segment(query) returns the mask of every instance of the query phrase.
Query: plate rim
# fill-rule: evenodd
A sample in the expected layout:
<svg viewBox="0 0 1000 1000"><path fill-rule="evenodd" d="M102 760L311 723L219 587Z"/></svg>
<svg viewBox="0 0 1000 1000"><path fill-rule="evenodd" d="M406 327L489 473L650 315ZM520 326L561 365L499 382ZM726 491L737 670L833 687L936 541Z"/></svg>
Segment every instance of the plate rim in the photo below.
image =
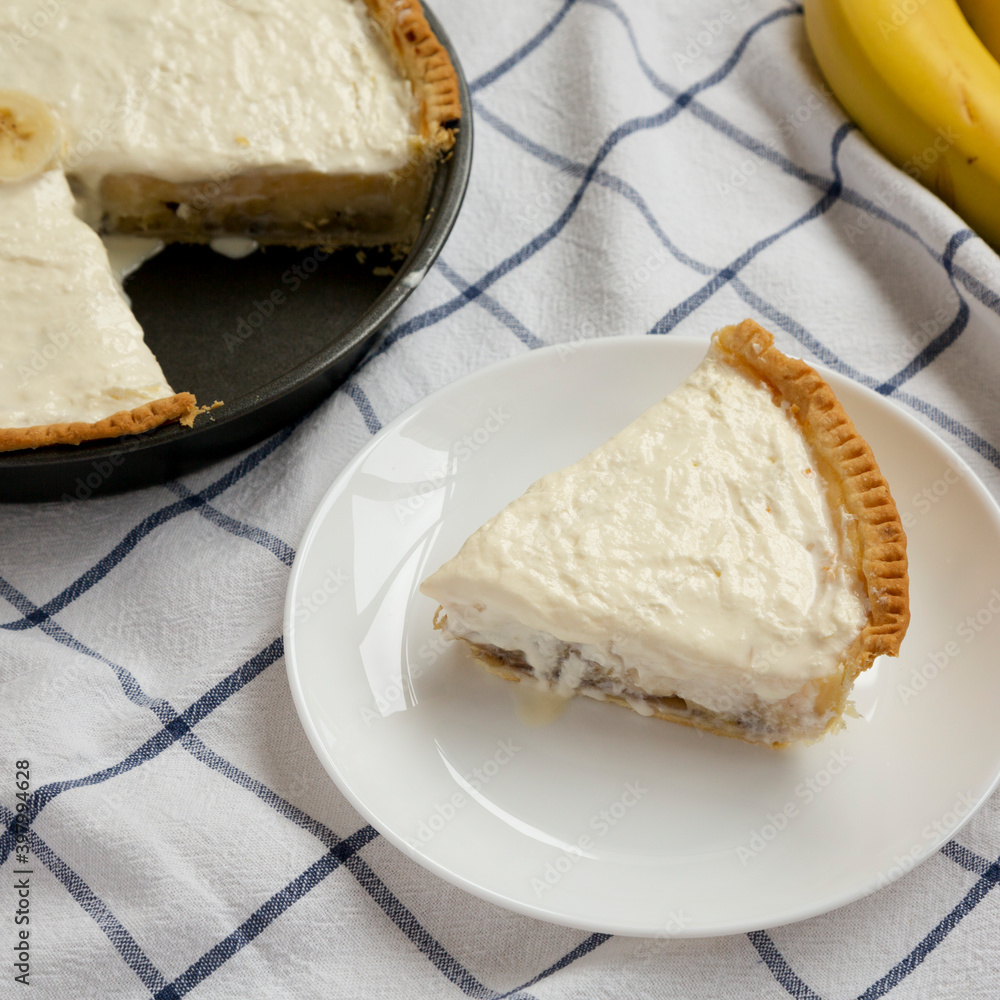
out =
<svg viewBox="0 0 1000 1000"><path fill-rule="evenodd" d="M426 870L478 898L525 916L563 927L622 936L695 939L725 936L789 925L832 912L872 895L920 867L963 829L1000 787L1000 765L988 787L956 825L930 842L924 854L913 865L873 885L863 885L794 912L767 917L752 925L742 922L693 929L679 928L666 931L646 926L606 923L572 917L485 887L420 851L413 843L382 824L341 773L311 721L296 658L294 601L302 569L331 505L382 439L438 400L507 369L535 363L540 356L558 354L566 345L552 344L488 364L462 376L426 395L379 430L345 465L321 498L299 542L289 576L283 614L283 637L287 678L298 720L323 769L352 806L387 841ZM836 392L838 383L846 384L872 401L888 408L932 447L942 449L963 473L962 477L990 515L1000 539L1000 505L968 463L949 444L893 400L840 373L807 360L822 377L829 378ZM594 338L574 344L574 350L613 350L651 342L649 333ZM707 337L663 335L661 343L707 350Z"/></svg>

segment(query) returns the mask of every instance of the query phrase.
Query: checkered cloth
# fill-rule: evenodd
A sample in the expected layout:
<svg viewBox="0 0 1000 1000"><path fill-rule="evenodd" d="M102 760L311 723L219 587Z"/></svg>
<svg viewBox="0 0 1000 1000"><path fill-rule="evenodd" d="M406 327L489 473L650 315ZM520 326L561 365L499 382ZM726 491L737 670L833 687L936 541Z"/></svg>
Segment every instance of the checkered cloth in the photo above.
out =
<svg viewBox="0 0 1000 1000"><path fill-rule="evenodd" d="M776 0L715 0L641 4L633 0L511 0L500 12L460 0L434 3L465 64L477 121L475 162L464 211L442 256L352 379L311 416L246 453L183 480L104 500L0 509L0 830L0 997L21 995L14 981L18 869L30 867L30 994L41 998L196 997L698 997L893 998L997 996L1000 991L1000 836L997 798L920 869L861 902L794 926L719 939L642 941L555 927L503 911L439 880L396 851L354 812L319 766L295 715L284 670L281 612L290 565L310 514L346 462L382 425L434 390L473 370L549 343L641 332L700 336L749 314L774 331L781 347L840 371L890 397L958 451L996 494L1000 491L1000 422L994 391L1000 366L998 258L942 203L880 157L831 99L809 54L800 6ZM15 763L30 761L27 855L14 837Z"/></svg>

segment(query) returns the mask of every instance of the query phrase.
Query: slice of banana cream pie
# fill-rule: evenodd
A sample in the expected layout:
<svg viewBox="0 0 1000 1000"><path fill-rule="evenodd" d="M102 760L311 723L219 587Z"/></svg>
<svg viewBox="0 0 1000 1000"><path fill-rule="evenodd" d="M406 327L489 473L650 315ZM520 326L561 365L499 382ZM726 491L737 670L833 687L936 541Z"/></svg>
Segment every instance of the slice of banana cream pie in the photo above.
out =
<svg viewBox="0 0 1000 1000"><path fill-rule="evenodd" d="M3 326L0 335L0 451L141 432L165 422L189 417L195 409L195 397L188 393L175 394L166 381L109 267L107 252L98 234L73 213L74 201L63 172L53 169L26 183L0 184L0 300L3 304Z"/></svg>
<svg viewBox="0 0 1000 1000"><path fill-rule="evenodd" d="M768 332L750 320L716 332L704 361L682 385L581 461L541 479L469 538L458 553L422 584L421 590L441 605L434 621L447 638L461 639L492 672L566 696L580 694L630 707L636 712L769 746L815 740L840 727L853 681L880 654L896 655L909 621L906 540L893 499L870 450L824 380L809 365L780 353Z"/></svg>
<svg viewBox="0 0 1000 1000"><path fill-rule="evenodd" d="M96 0L74 5L15 0L0 8L0 38L5 39L0 81L0 225L5 237L0 263L0 300L5 316L0 346L0 451L139 431L196 412L191 396L172 392L120 296L108 298L114 279L99 243L82 232L78 216L100 234L129 234L200 243L233 236L289 246L409 246L420 231L436 163L452 146L461 110L456 72L416 0ZM71 312L78 331L64 348L59 333Z"/></svg>

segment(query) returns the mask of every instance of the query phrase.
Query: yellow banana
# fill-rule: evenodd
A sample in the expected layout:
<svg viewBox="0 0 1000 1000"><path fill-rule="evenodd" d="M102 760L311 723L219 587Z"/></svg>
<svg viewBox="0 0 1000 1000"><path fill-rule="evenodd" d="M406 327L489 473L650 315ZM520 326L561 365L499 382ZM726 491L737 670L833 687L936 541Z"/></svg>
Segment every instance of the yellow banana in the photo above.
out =
<svg viewBox="0 0 1000 1000"><path fill-rule="evenodd" d="M995 58L1000 59L1000 2L996 0L958 0L959 6L975 32L988 50L992 53Z"/></svg>
<svg viewBox="0 0 1000 1000"><path fill-rule="evenodd" d="M817 60L833 92L875 145L895 163L935 192L988 241L1000 249L1000 65L977 37L954 0L805 0L806 30Z"/></svg>

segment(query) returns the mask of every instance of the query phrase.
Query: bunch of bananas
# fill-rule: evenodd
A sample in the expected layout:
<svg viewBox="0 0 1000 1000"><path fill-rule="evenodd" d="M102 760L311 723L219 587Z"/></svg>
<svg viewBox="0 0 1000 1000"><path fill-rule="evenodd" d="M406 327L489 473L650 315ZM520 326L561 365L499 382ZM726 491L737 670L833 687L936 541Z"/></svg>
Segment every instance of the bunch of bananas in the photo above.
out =
<svg viewBox="0 0 1000 1000"><path fill-rule="evenodd" d="M805 0L806 30L817 61L835 95L876 146L901 168L936 193L997 249L1000 244L1000 0Z"/></svg>

